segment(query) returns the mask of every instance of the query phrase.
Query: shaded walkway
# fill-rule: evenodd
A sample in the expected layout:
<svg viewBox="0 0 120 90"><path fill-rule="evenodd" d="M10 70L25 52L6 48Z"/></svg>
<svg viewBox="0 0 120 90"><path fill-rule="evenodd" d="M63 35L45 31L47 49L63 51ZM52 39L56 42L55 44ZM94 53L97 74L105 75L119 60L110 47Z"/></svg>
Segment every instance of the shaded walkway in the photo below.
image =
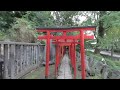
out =
<svg viewBox="0 0 120 90"><path fill-rule="evenodd" d="M61 64L59 70L57 79L72 79L72 74L70 66L70 60L67 54L63 57L63 58L61 62Z"/></svg>

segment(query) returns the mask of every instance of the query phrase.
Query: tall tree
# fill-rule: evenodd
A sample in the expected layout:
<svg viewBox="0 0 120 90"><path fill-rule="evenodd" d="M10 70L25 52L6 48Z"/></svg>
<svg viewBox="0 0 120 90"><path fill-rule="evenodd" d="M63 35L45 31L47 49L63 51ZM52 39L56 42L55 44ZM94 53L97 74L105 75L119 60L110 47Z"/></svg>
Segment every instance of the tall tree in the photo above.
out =
<svg viewBox="0 0 120 90"><path fill-rule="evenodd" d="M95 54L96 54L100 53L99 42L100 44L99 39L99 38L103 38L105 33L105 30L103 24L103 20L99 19L101 18L108 13L106 12L108 11L99 11L99 15L98 28L98 34L97 41L97 45L95 49Z"/></svg>
<svg viewBox="0 0 120 90"><path fill-rule="evenodd" d="M20 18L27 13L24 12L26 11L0 11L0 30L4 32L7 32L8 29L11 28L11 24L15 22L15 18Z"/></svg>
<svg viewBox="0 0 120 90"><path fill-rule="evenodd" d="M55 20L54 19L55 26L56 24L59 28L59 26L65 27L70 26L74 26L74 19L73 21L74 15L75 17L78 13L78 11L53 11L53 15Z"/></svg>

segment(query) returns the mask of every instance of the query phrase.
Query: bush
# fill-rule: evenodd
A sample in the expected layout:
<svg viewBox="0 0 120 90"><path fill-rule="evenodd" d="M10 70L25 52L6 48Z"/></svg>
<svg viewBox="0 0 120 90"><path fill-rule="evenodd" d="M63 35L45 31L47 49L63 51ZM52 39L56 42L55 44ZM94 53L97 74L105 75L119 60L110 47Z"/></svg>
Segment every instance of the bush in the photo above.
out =
<svg viewBox="0 0 120 90"><path fill-rule="evenodd" d="M8 37L8 39L9 37L11 41L22 42L35 43L37 39L36 32L32 27L32 23L27 21L26 19L22 18L17 18L15 23L13 24L11 29L9 29L9 33L10 33Z"/></svg>
<svg viewBox="0 0 120 90"><path fill-rule="evenodd" d="M0 41L4 41L6 38L6 34L4 32L0 31Z"/></svg>

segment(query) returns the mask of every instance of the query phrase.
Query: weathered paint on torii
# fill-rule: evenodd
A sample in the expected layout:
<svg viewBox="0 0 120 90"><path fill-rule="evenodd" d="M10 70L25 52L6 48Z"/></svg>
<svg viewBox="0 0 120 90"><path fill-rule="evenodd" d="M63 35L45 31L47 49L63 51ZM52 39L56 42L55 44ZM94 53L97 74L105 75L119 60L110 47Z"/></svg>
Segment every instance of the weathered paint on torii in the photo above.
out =
<svg viewBox="0 0 120 90"><path fill-rule="evenodd" d="M85 69L86 69L85 62L85 56L84 41L86 39L94 39L94 35L89 35L89 36L85 34L84 35L84 31L90 30L94 31L96 30L96 26L89 26L85 27L78 27L62 28L37 28L37 32L46 32L46 35L42 36L38 36L38 40L45 39L47 41L46 46L46 61L45 74L45 78L48 78L49 74L49 64L50 56L49 58L50 54L50 39L54 40L53 44L54 42L56 45L56 58L55 62L56 60L55 67L55 76L57 73L58 66L60 63L60 59L63 58L59 56L63 56L63 52L65 51L63 48L63 46L69 46L69 55L71 59L71 63L74 71L74 78L76 78L76 50L75 52L76 48L76 45L79 44L80 44L81 64L82 72L81 70L82 79L85 79L86 78L86 74ZM67 36L66 33L69 32L74 32L72 31L76 31L80 32L80 34L75 36ZM64 33L60 36L54 36L50 34L53 32L60 32ZM80 42L77 41L80 40ZM68 41L69 39L69 43Z"/></svg>

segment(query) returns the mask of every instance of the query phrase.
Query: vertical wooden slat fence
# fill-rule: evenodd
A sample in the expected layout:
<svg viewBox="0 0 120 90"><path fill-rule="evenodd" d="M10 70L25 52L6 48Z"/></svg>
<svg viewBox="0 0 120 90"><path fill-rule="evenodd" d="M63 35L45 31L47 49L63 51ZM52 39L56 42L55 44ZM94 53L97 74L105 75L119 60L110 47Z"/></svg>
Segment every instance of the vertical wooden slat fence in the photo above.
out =
<svg viewBox="0 0 120 90"><path fill-rule="evenodd" d="M13 42L4 42L0 41L0 61L1 61L5 62L3 64L3 71L0 68L0 72L1 74L1 70L3 73L3 79L17 79L28 73L32 70L33 70L38 67L40 66L42 58L40 54L42 54L42 51L44 47L44 45L42 45L35 43L29 43Z"/></svg>

